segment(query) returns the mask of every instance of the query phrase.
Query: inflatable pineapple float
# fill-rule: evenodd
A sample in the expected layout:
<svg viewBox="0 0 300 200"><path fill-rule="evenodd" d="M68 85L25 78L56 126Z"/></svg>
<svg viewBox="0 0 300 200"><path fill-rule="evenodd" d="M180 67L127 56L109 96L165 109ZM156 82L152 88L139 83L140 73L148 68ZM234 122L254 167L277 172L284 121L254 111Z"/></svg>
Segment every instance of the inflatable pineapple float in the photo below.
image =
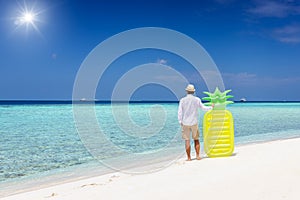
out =
<svg viewBox="0 0 300 200"><path fill-rule="evenodd" d="M210 102L204 104L210 106L210 105L214 104L214 108L211 110L205 113L204 117L203 126L204 150L209 157L217 157L228 156L232 155L234 148L234 130L233 119L232 115L230 111L226 110L226 105L233 103L233 101L227 101L228 98L234 97L226 94L232 90L226 90L225 92L221 92L217 87L214 92L215 93L203 92L209 96L202 99Z"/></svg>

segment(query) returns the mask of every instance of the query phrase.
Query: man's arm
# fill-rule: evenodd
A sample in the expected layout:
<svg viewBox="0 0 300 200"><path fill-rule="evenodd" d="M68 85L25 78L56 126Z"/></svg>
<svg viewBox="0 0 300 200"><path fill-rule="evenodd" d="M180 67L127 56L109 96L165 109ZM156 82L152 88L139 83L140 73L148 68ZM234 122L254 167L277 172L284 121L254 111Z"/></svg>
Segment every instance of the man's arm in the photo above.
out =
<svg viewBox="0 0 300 200"><path fill-rule="evenodd" d="M182 123L182 103L180 100L178 110L178 121L181 125Z"/></svg>
<svg viewBox="0 0 300 200"><path fill-rule="evenodd" d="M215 105L209 106L205 106L202 102L200 98L198 98L199 102L198 100L198 107L202 109L203 111L207 111L211 110L214 106Z"/></svg>

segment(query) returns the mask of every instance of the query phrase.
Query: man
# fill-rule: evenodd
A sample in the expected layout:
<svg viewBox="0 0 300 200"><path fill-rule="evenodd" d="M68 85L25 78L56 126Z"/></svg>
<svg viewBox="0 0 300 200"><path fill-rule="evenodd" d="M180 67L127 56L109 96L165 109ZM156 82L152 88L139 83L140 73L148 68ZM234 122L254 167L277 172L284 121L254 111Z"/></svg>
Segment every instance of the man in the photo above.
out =
<svg viewBox="0 0 300 200"><path fill-rule="evenodd" d="M190 134L192 131L192 137L194 141L194 143L196 154L196 159L199 160L201 159L200 154L199 132L198 127L198 118L199 114L198 112L198 108L200 108L205 111L211 110L212 109L214 105L210 106L206 106L202 104L200 98L194 96L194 94L195 90L194 85L190 84L185 88L187 93L186 97L182 98L179 103L178 114L178 120L182 128L182 137L185 141L185 145L187 157L187 161L191 161L191 157L190 152L191 152L190 141Z"/></svg>

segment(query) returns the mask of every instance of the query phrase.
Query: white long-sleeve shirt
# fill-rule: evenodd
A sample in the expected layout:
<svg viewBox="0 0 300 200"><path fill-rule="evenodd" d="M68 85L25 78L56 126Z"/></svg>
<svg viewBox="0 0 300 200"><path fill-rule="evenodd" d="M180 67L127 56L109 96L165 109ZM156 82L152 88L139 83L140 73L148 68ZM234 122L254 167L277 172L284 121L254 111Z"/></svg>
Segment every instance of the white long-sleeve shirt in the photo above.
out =
<svg viewBox="0 0 300 200"><path fill-rule="evenodd" d="M199 114L198 109L200 108L205 111L211 110L213 108L210 106L206 106L202 103L201 99L191 94L187 94L187 96L181 99L179 103L178 114L178 120L180 124L191 126L197 124L198 124L198 118Z"/></svg>

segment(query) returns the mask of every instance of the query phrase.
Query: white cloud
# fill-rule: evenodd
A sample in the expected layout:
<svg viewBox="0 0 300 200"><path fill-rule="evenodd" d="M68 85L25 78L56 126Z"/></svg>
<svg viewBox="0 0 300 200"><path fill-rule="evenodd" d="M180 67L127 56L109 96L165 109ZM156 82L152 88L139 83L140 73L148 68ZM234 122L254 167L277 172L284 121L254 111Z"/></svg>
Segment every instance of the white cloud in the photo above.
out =
<svg viewBox="0 0 300 200"><path fill-rule="evenodd" d="M276 33L283 34L281 33L286 34L290 34L299 33L300 31L300 26L298 25L288 25L290 26L286 26L282 28L275 30Z"/></svg>
<svg viewBox="0 0 300 200"><path fill-rule="evenodd" d="M294 37L281 37L277 39L281 42L288 43L300 43L300 37L296 36Z"/></svg>
<svg viewBox="0 0 300 200"><path fill-rule="evenodd" d="M256 74L246 73L248 72L244 72L240 73L223 73L222 76L226 84L235 85L252 85L257 83L258 79L257 75Z"/></svg>
<svg viewBox="0 0 300 200"><path fill-rule="evenodd" d="M254 15L258 17L273 17L282 18L286 17L290 15L299 15L300 13L300 6L299 6L293 1L280 1L266 0L264 1L255 1L255 7L248 9L247 12Z"/></svg>
<svg viewBox="0 0 300 200"><path fill-rule="evenodd" d="M292 16L300 15L300 6L299 1L291 0L283 0L279 1L273 0L263 0L265 1L257 0L253 0L253 6L245 11L249 14L247 21L257 23L257 19L262 18L281 18L283 19ZM259 35L263 37L270 37L280 42L288 44L295 44L300 43L300 24L290 24L283 27L277 27L273 29L268 29L264 28L264 31L257 31L253 34Z"/></svg>
<svg viewBox="0 0 300 200"><path fill-rule="evenodd" d="M167 65L167 60L163 59L157 59L156 63L165 65L166 63Z"/></svg>
<svg viewBox="0 0 300 200"><path fill-rule="evenodd" d="M240 73L226 73L222 74L224 79L224 81L227 85L234 86L240 85L243 86L263 86L261 85L268 86L287 86L292 84L299 85L300 83L300 76L288 77L281 77L263 76L259 76L255 74L244 72Z"/></svg>
<svg viewBox="0 0 300 200"><path fill-rule="evenodd" d="M295 24L293 25L289 25L279 28L273 30L271 34L273 38L281 42L286 43L300 43L300 25Z"/></svg>

